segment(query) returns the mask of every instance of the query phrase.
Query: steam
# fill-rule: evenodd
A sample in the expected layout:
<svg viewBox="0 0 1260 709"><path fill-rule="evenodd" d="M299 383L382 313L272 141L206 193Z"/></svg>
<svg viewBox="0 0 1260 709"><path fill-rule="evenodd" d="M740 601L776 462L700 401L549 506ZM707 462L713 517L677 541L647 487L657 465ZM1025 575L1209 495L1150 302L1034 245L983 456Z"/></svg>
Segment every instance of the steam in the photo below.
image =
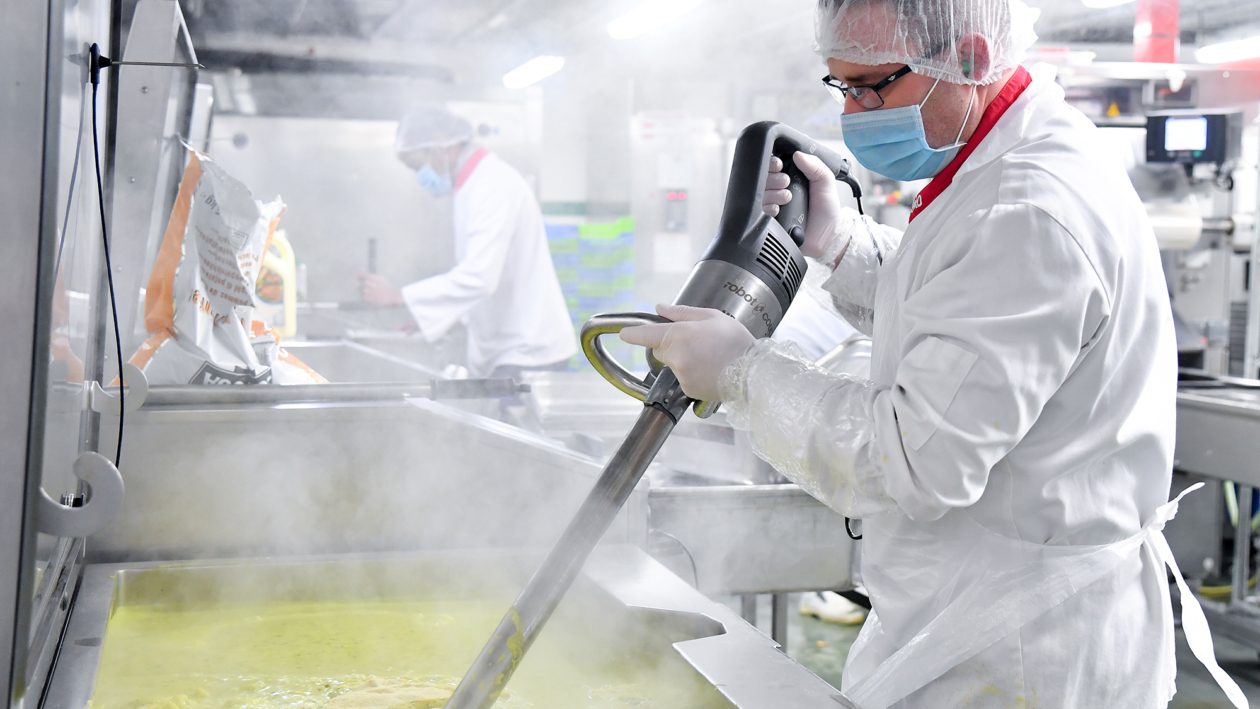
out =
<svg viewBox="0 0 1260 709"><path fill-rule="evenodd" d="M829 99L816 84L820 68L811 52L813 0L777 3L771 18L761 4L704 3L686 16L625 43L608 38L597 7L561 5L530 16L524 5L435 9L424 3L181 2L215 97L206 149L215 162L258 195L284 195L289 208L282 223L307 274L308 300L338 317L299 313L299 336L327 339L369 329L417 360L446 354L395 334L408 318L402 310L370 312L361 308L358 272L367 268L369 239L377 243L380 275L396 287L446 271L457 259L452 237L456 219L449 201L425 195L392 150L396 121L413 103L440 103L471 120L479 141L516 169L534 189L547 221L606 221L631 215L636 221L634 302L669 302L717 227L733 141L742 126L760 119L801 125ZM475 600L503 610L569 520L600 471L589 459L491 427L483 430L440 406L302 406L253 410L143 410L129 416L122 471L128 489L121 517L89 544L90 562L233 559L228 572L159 571L123 578L122 617L181 622L217 607L249 608L258 618L286 603L363 604L391 614L406 604ZM593 587L578 585L524 662L502 706L563 706L529 698L556 666L573 675L602 678L584 690L581 707L724 706L724 701L668 645L688 634L659 617L618 607ZM767 481L767 472L736 442L692 436L686 425L667 445L661 460L676 471L713 475L732 484ZM209 701L178 677L162 691L102 703L95 709L212 709ZM743 538L717 527L704 542L720 552L698 561L695 579L702 590L737 569ZM564 69L524 90L504 88L502 75L540 52L564 53ZM64 268L71 293L92 294L92 265L83 246L97 237L72 233ZM231 676L233 700L261 693L293 698L301 686L243 672ZM344 692L382 670L330 673L310 709ZM339 555L335 563L272 572L259 559ZM425 567L363 560L373 555L424 552L451 559ZM646 543L630 514L614 526L610 540ZM87 230L93 204L83 196L70 211L71 229ZM612 387L592 378L574 407L591 406ZM688 195L685 213L665 215L663 194L681 189ZM529 549L513 561L483 561L493 549ZM598 433L611 453L628 427ZM481 634L468 629L469 662L494 623ZM114 440L111 420L103 417L101 441ZM77 420L61 437L77 446ZM421 682L436 676L395 668ZM669 703L654 688L675 688Z"/></svg>

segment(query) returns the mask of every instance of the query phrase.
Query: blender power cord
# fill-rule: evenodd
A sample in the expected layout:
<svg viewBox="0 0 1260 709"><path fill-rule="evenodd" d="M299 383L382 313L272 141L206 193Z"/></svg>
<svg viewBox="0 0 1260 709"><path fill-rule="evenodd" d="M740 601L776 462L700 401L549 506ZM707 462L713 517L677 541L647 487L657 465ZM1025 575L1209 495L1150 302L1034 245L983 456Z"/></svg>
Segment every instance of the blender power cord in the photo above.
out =
<svg viewBox="0 0 1260 709"><path fill-rule="evenodd" d="M121 340L111 257L104 203L103 183L100 166L97 109L100 71L105 68L124 65L167 67L205 68L200 63L143 62L139 61L115 61L101 54L99 45L94 43L89 49L89 70L92 87L92 129L95 179L97 187L103 249L108 285L117 359L119 388L119 419L117 443L114 462L117 468L120 459L123 440L125 405L124 359L122 355Z"/></svg>
<svg viewBox="0 0 1260 709"><path fill-rule="evenodd" d="M117 442L114 460L115 468L119 465L123 440L125 408L125 388L122 349L112 264L104 203L103 183L100 166L97 109L100 65L94 60L91 73L92 83L92 133L95 177L98 195L98 204L101 223L102 244L107 278L117 360L119 384L119 416ZM99 57L97 45L92 45L93 57Z"/></svg>

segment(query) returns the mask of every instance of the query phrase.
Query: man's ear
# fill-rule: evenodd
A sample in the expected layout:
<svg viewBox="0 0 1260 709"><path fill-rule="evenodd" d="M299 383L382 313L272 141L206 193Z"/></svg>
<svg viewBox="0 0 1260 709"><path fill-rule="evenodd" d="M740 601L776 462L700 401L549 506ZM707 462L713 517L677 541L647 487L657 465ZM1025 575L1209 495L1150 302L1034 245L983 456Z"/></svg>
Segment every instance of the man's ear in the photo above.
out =
<svg viewBox="0 0 1260 709"><path fill-rule="evenodd" d="M957 44L957 52L960 64L960 68L965 78L973 80L984 79L988 74L992 64L989 40L985 37L977 33L970 33L961 38Z"/></svg>

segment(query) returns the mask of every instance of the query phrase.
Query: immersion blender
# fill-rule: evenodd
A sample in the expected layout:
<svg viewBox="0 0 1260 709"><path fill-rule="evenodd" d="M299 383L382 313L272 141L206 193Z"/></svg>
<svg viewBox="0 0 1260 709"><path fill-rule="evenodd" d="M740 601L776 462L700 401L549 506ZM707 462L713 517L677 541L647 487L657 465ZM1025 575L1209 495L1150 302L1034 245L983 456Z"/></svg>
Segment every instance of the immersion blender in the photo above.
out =
<svg viewBox="0 0 1260 709"><path fill-rule="evenodd" d="M715 237L673 301L677 304L717 309L741 322L757 339L771 336L803 282L807 265L799 247L803 243L808 206L808 181L790 157L799 150L819 157L838 179L847 183L860 204L860 187L849 174L850 164L839 155L784 124L768 121L749 125L738 138L724 207ZM668 321L650 313L595 314L582 326L581 345L594 368L618 389L644 402L642 413L558 541L515 601L446 704L445 709L490 709L524 656L689 404L701 419L717 411L718 402L699 402L686 397L673 373L647 353L652 372L641 380L610 356L598 338L631 326ZM771 157L779 156L790 179L791 201L773 218L763 213L762 200Z"/></svg>

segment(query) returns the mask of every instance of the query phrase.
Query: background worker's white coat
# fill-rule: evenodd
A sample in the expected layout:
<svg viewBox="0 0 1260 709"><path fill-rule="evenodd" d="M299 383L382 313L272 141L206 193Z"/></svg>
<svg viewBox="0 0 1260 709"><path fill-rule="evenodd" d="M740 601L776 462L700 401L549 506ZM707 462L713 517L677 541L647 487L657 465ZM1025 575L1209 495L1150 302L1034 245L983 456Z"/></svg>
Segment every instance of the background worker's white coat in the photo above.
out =
<svg viewBox="0 0 1260 709"><path fill-rule="evenodd" d="M483 157L453 196L456 266L447 272L401 288L404 301L427 341L439 339L457 322L464 321L468 334L468 367L474 376L487 376L498 366L513 365L529 368L554 364L577 354L576 338L550 255L540 209L530 187L516 170L491 153ZM466 150L460 160L461 168L471 151Z"/></svg>
<svg viewBox="0 0 1260 709"><path fill-rule="evenodd" d="M847 658L843 692L860 707L1163 707L1175 690L1174 634L1164 561L1158 555L1170 484L1175 424L1176 353L1171 312L1155 238L1122 167L1105 160L1097 128L1066 103L1047 66L999 120L943 193L914 219L898 244L883 239L882 264L873 280L855 270L877 261L870 235L856 238L824 288L865 302L836 304L845 312L873 311L872 383L811 370L783 346L762 341L722 374L730 419L751 429L756 446L779 468L842 512L877 511L863 522L862 576L875 608ZM875 285L860 295L842 286L855 282Z"/></svg>

